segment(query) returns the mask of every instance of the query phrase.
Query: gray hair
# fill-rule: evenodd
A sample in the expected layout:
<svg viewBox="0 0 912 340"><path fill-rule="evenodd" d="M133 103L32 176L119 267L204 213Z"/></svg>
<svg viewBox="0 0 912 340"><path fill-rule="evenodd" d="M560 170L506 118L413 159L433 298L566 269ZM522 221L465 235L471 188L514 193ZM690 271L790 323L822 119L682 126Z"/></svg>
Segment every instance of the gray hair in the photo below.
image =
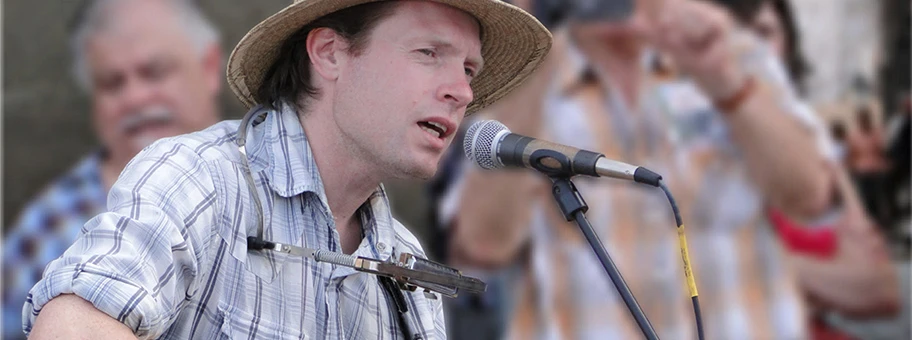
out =
<svg viewBox="0 0 912 340"><path fill-rule="evenodd" d="M86 56L86 49L87 41L95 34L102 30L111 20L111 13L117 6L121 6L133 0L92 0L82 8L72 27L72 34L70 38L70 47L73 58L72 71L77 83L83 90L87 91L91 90L91 79L89 67ZM177 20L183 27L200 55L212 44L218 43L220 39L219 33L209 20L205 17L194 0L168 0L177 16Z"/></svg>

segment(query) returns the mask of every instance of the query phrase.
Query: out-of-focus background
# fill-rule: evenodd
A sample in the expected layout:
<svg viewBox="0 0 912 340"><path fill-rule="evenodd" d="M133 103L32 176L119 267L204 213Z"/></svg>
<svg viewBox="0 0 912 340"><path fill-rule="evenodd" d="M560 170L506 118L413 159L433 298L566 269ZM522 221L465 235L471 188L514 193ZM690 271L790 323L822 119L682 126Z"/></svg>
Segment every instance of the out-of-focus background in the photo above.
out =
<svg viewBox="0 0 912 340"><path fill-rule="evenodd" d="M89 99L73 80L71 69L72 59L69 49L69 30L77 9L84 1L69 0L44 3L20 0L3 1L3 140L4 144L3 211L4 232L26 202L40 191L53 178L58 176L99 144L91 127ZM267 0L257 1L229 0L225 1L200 1L201 8L222 33L225 60L237 41L254 25L287 5L288 0ZM225 118L238 119L245 113L242 105L234 96L223 81L221 101Z"/></svg>
<svg viewBox="0 0 912 340"><path fill-rule="evenodd" d="M3 2L3 161L3 225L5 231L24 204L52 179L98 144L91 128L88 99L76 85L70 71L71 58L67 49L68 26L80 1L73 0L44 3L20 0ZM813 68L807 86L810 100L826 109L821 112L827 119L850 120L853 97L859 87L880 89L869 93L875 95L879 113L897 111L897 100L892 100L903 87L908 89L909 65L908 4L903 11L903 1L839 0L793 0L804 42L802 47ZM275 0L244 1L236 0L202 0L200 6L221 32L226 59L233 45L255 24L287 5L289 1ZM410 203L401 205L400 216L419 232L427 227L422 210L428 209L421 201L420 184L394 183L397 198ZM225 118L237 119L245 113L242 105L227 88L227 82L223 86L221 101Z"/></svg>
<svg viewBox="0 0 912 340"><path fill-rule="evenodd" d="M57 1L3 0L3 183L3 229L4 239L26 203L33 199L56 178L97 147L99 142L92 129L89 97L79 88L71 75L72 57L68 48L69 25L82 1L69 0ZM839 121L850 131L857 129L857 114L868 109L873 115L875 124L883 129L885 145L906 138L898 134L903 122L908 122L910 78L910 2L902 0L792 0L804 52L811 70L806 83L806 99L829 126ZM860 338L881 339L909 338L909 207L911 198L907 173L903 182L887 183L891 193L879 204L890 205L890 219L884 229L895 263L903 280L904 314L894 319L860 323L838 320ZM201 0L200 8L221 33L224 60L236 43L252 26L289 4L289 0ZM430 207L427 183L387 182L396 216L423 240L426 248L438 243L429 215ZM238 119L246 112L223 81L220 100L222 119Z"/></svg>

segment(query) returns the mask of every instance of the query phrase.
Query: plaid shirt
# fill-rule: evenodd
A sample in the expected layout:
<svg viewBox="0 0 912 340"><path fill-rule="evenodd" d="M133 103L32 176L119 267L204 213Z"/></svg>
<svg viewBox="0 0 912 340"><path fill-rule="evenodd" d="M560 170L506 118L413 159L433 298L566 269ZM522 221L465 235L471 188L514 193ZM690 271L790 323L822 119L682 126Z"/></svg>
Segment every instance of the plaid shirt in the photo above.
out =
<svg viewBox="0 0 912 340"><path fill-rule="evenodd" d="M59 294L74 293L132 329L141 338L194 339L250 338L283 339L401 339L400 318L376 276L345 268L279 253L247 251L246 236L255 235L258 215L242 171L241 157L236 145L238 121L226 121L198 133L161 140L148 148L130 162L109 194L108 211L89 221L74 245L48 266L43 279L32 289L23 309L24 327L28 333L43 305ZM275 242L340 252L341 247L320 177L306 137L296 115L286 107L282 112L264 111L265 119L248 131L248 152L251 169L265 214L264 238ZM392 217L382 185L359 210L365 236L354 255L386 260L402 251L425 256L415 237ZM430 299L421 292L405 293L411 322L426 340L445 337L441 300Z"/></svg>
<svg viewBox="0 0 912 340"><path fill-rule="evenodd" d="M700 299L707 339L807 339L805 310L795 277L777 237L762 218L763 199L748 178L743 159L730 140L724 120L693 84L685 80L672 81L652 79L644 85L640 101L634 106L626 106L611 90L611 80L590 71L584 56L565 41L557 40L553 50L561 60L548 94L542 97L544 110L542 138L603 153L609 158L644 166L662 174L681 208ZM511 339L635 339L643 336L578 228L559 217L549 190L545 190L532 211L530 273L525 279L510 329ZM661 339L696 339L691 301L685 283L673 216L662 191L628 182L608 179L578 178L574 180L590 207L588 217ZM759 50L744 55L766 82L782 81L772 55ZM779 105L793 115L769 119L798 119L817 134L822 130L810 111L787 95Z"/></svg>
<svg viewBox="0 0 912 340"><path fill-rule="evenodd" d="M75 240L86 221L105 210L106 190L102 184L100 167L102 153L98 151L86 157L67 173L54 181L38 198L28 204L4 238L3 247L3 339L25 339L22 329L22 306L29 291L40 278L47 264L61 255Z"/></svg>

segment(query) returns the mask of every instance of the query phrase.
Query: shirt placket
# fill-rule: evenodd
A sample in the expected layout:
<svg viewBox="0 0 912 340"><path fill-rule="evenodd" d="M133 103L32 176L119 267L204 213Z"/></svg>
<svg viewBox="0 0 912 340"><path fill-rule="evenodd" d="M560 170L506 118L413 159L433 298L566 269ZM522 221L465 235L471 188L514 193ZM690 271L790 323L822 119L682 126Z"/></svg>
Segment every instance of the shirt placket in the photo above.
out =
<svg viewBox="0 0 912 340"><path fill-rule="evenodd" d="M339 299L339 288L340 280L334 277L335 272L337 269L334 264L331 269L328 270L326 283L324 287L324 291L326 298L326 309L330 314L327 318L331 323L328 329L333 331L326 333L326 339L345 339L346 335L343 327L342 316L341 305Z"/></svg>
<svg viewBox="0 0 912 340"><path fill-rule="evenodd" d="M346 335L344 334L343 323L341 319L340 301L338 285L341 283L340 278L336 278L339 268L335 265L326 265L324 268L325 278L324 293L326 297L326 309L329 314L326 319L331 322L328 329L333 331L326 333L326 339L345 339ZM328 242L330 251L339 251L340 237L332 221L328 218L325 222L325 229L329 238Z"/></svg>

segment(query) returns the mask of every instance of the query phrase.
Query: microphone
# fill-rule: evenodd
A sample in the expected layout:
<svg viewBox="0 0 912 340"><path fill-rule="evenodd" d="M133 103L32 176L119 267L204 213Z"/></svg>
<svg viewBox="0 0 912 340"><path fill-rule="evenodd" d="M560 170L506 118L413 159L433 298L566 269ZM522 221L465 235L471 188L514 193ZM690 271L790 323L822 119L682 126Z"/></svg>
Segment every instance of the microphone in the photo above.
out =
<svg viewBox="0 0 912 340"><path fill-rule="evenodd" d="M570 177L578 175L624 179L659 187L661 176L645 168L605 158L603 154L515 134L500 122L492 120L483 120L475 123L469 127L466 133L463 146L467 158L486 170L510 167L519 167L532 168L552 177Z"/></svg>
<svg viewBox="0 0 912 340"><path fill-rule="evenodd" d="M691 269L683 223L678 207L669 189L661 180L661 176L645 168L607 159L603 154L515 134L501 123L493 120L482 120L471 125L466 132L463 146L467 158L486 170L508 167L523 167L535 169L549 176L553 183L552 192L560 209L567 221L576 221L586 239L646 338L658 339L655 331L599 239L585 215L588 207L570 178L576 175L601 176L629 180L661 188L668 199L674 214L679 236L679 244L684 265L684 271L691 294L699 338L703 339L702 317L696 287Z"/></svg>

